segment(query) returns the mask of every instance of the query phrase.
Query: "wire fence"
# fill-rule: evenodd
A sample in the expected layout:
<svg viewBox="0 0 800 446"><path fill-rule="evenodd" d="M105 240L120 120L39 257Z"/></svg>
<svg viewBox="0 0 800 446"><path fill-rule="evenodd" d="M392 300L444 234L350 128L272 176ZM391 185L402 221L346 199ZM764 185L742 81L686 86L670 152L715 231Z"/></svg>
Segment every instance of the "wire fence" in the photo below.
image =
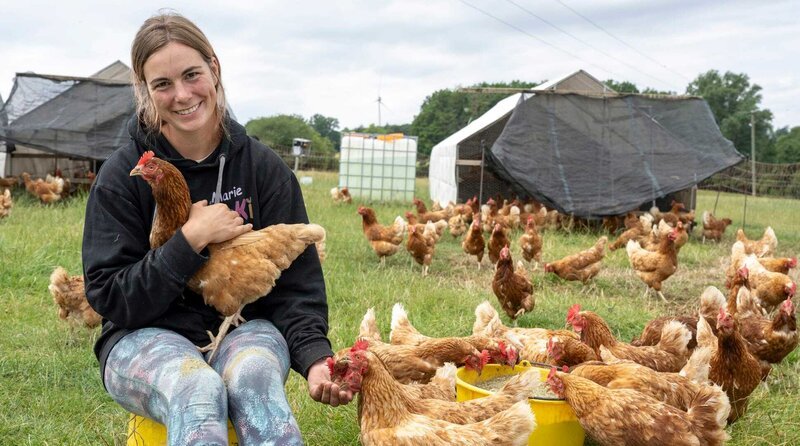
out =
<svg viewBox="0 0 800 446"><path fill-rule="evenodd" d="M313 150L311 154L300 156L297 161L299 170L310 170L339 172L340 163L339 162L339 153L332 154L328 153L314 153ZM427 177L429 172L430 157L417 152L416 171L416 177ZM295 162L295 156L293 155L290 147L273 147L272 148L284 161L290 168L294 168Z"/></svg>
<svg viewBox="0 0 800 446"><path fill-rule="evenodd" d="M755 162L756 176L756 195L800 199L800 163L788 164L772 164ZM745 194L752 194L753 187L751 165L748 160L737 165L721 171L700 183L697 188L708 190ZM339 171L339 153L314 153L310 154L301 156L298 160L298 166L300 170ZM416 177L427 177L429 172L430 160L429 156L418 153L416 165ZM272 147L290 168L294 167L295 160L290 147Z"/></svg>
<svg viewBox="0 0 800 446"><path fill-rule="evenodd" d="M790 164L772 164L755 162L755 191L757 196L770 196L790 198L800 198L800 163ZM752 164L748 160L737 165L719 172L698 185L702 189L747 194L753 194L753 187Z"/></svg>

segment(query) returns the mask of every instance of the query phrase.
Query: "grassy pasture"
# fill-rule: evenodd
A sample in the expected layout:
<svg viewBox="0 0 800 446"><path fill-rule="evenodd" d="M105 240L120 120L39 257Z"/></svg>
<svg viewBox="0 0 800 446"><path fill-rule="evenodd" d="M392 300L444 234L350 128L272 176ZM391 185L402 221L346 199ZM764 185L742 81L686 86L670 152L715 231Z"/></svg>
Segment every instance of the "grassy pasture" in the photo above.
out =
<svg viewBox="0 0 800 446"><path fill-rule="evenodd" d="M57 264L76 274L81 269L80 249L86 196L79 196L53 206L43 206L18 189L12 216L0 221L0 390L0 445L124 445L126 414L104 392L91 348L98 332L71 329L56 318L56 309L47 290L49 274ZM368 308L374 307L383 336L388 337L391 308L395 302L403 302L413 323L423 333L435 336L468 335L472 329L474 307L486 299L498 307L491 289L491 269L476 270L473 259L462 253L459 242L446 233L438 246L428 278L420 277L420 267L403 251L390 258L382 269L361 232L357 205L332 204L327 191L337 183L336 174L312 172L313 184L303 186L310 218L328 229L327 259L324 264L330 307L330 336L335 350L352 344L361 317ZM537 305L533 312L520 318L520 326L563 327L567 308L575 302L604 316L621 339L626 340L638 334L648 320L658 315L693 309L696 299L708 284L722 288L725 266L736 227L742 223L744 196L723 194L699 192L697 211L717 207L716 216L733 218L734 224L721 244L702 244L695 236L680 253L678 273L664 283L664 292L671 303L664 305L655 297L643 298L644 285L633 274L623 249L608 255L593 288L586 290L579 284L543 276L541 270L532 273ZM800 389L798 355L796 351L775 368L767 384L754 391L749 412L729 430L732 445L800 445ZM308 445L358 445L355 404L335 409L312 402L307 395L305 380L292 373L286 387ZM779 255L797 255L800 250L800 204L795 200L747 197L747 235L758 238L768 224L779 235ZM554 259L591 245L599 234L545 231L543 260ZM380 221L388 225L396 215L412 209L410 203L373 204ZM418 196L427 200L427 181L417 180ZM519 257L517 246L512 246L512 253ZM511 236L515 244L519 234Z"/></svg>

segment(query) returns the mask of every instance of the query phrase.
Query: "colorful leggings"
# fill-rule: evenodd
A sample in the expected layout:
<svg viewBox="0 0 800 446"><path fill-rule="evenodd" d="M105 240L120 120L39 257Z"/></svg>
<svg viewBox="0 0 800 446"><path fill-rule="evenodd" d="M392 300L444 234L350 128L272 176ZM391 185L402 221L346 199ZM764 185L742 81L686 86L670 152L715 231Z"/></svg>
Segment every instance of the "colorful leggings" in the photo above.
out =
<svg viewBox="0 0 800 446"><path fill-rule="evenodd" d="M114 346L107 359L104 381L110 396L128 411L158 421L167 427L169 445L227 445L227 418L231 420L241 445L302 445L302 437L286 397L284 386L290 366L287 343L273 324L264 320L250 320L226 335L210 365L190 341L171 331L158 328L143 328L126 335Z"/></svg>

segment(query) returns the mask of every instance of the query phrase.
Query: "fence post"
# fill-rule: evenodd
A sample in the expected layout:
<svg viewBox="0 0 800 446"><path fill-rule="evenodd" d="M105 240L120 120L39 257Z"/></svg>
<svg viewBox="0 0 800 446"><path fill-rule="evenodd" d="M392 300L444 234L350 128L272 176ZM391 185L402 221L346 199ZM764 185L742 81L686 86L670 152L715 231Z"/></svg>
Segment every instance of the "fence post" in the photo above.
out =
<svg viewBox="0 0 800 446"><path fill-rule="evenodd" d="M755 141L755 118L754 113L756 112L751 112L751 166L752 188L752 195L756 197L756 180Z"/></svg>

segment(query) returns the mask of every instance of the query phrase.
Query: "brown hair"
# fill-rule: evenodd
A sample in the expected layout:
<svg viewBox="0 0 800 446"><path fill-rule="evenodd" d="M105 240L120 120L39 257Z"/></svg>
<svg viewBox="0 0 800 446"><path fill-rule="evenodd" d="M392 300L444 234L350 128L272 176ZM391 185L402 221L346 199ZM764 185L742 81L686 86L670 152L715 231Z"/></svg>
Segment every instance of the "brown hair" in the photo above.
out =
<svg viewBox="0 0 800 446"><path fill-rule="evenodd" d="M217 72L212 74L216 79L217 101L216 105L217 117L221 128L226 131L223 120L226 113L226 103L223 84L221 78L221 66L212 46L205 35L193 22L173 11L165 11L147 19L138 30L131 47L132 79L138 115L148 131L159 132L161 125L161 120L152 102L144 75L144 65L150 56L171 42L177 42L196 50L211 67L212 62L216 64Z"/></svg>

